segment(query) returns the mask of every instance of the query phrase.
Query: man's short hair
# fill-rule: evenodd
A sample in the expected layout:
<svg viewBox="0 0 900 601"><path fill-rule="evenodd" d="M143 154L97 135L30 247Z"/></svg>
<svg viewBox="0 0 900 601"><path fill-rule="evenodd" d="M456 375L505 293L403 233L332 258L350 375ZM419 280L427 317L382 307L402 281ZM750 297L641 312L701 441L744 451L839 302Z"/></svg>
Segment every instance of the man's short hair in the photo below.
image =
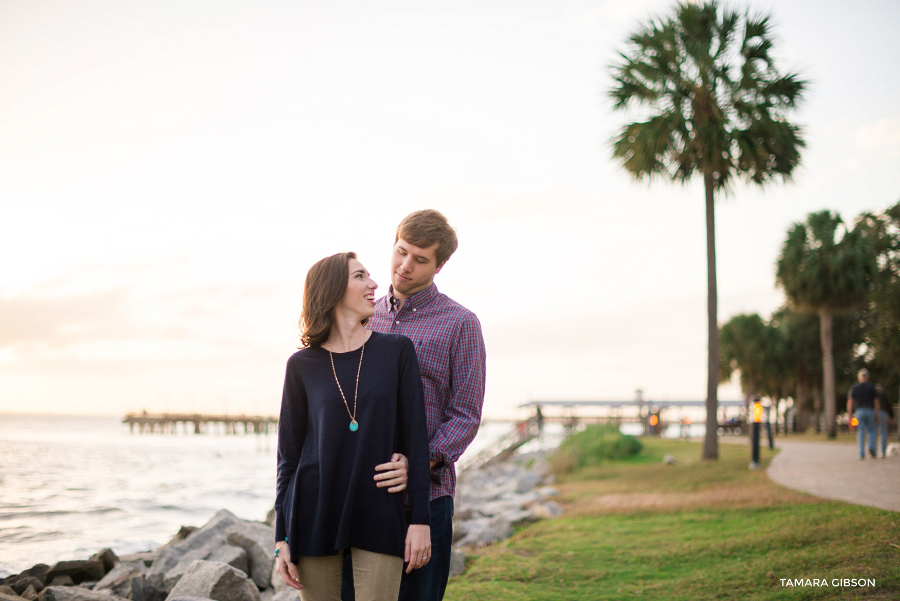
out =
<svg viewBox="0 0 900 601"><path fill-rule="evenodd" d="M869 371L865 368L863 368L858 371L858 377L866 379L869 379Z"/></svg>
<svg viewBox="0 0 900 601"><path fill-rule="evenodd" d="M427 248L437 243L437 248L435 252L437 267L442 266L452 255L458 247L458 241L455 229L448 222L444 215L437 210L427 209L413 212L406 216L399 224L396 232L395 243L401 238L411 244L421 248Z"/></svg>

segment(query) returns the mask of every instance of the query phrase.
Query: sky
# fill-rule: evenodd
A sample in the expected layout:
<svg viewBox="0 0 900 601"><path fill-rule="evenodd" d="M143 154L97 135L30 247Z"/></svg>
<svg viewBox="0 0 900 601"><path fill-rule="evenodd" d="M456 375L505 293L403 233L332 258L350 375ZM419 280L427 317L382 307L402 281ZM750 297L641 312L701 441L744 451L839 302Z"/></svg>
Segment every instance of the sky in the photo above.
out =
<svg viewBox="0 0 900 601"><path fill-rule="evenodd" d="M611 112L609 68L640 23L673 10L665 0L460 1L451 3L345 0L276 2L85 0L80 2L3 0L0 14L0 412L111 414L137 410L278 414L286 359L299 347L298 321L303 280L312 262L338 251L355 250L385 293L395 226L409 212L426 207L441 210L458 230L460 248L436 278L439 289L474 311L481 319L488 353L485 417L515 417L518 405L535 400L630 399L639 388L649 400L704 400L707 356L705 211L702 185L636 182L612 158L609 141L630 115ZM810 81L808 95L792 119L801 125L808 145L792 183L762 188L741 184L716 202L719 322L741 312L768 315L785 301L774 281L774 264L788 228L814 210L831 209L851 222L861 211L879 211L900 200L900 36L900 4L892 1L770 0L731 5L773 15L777 65ZM733 382L719 388L721 400L742 397Z"/></svg>

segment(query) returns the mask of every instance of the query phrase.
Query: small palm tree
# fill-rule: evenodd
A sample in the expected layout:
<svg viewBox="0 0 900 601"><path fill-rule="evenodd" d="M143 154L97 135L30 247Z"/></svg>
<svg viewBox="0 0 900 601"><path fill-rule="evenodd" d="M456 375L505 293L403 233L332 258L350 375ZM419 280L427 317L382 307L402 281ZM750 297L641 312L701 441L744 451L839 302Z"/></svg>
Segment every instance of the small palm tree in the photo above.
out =
<svg viewBox="0 0 900 601"><path fill-rule="evenodd" d="M616 109L641 108L649 115L648 119L627 124L613 140L613 154L636 179L660 177L685 183L696 175L702 176L706 201L709 352L707 390L707 424L717 423L718 341L714 195L728 190L736 176L761 185L772 181L788 179L800 160L799 151L804 145L799 128L787 120L786 114L795 108L806 86L796 74L780 74L771 56L772 42L769 17L753 17L730 10L720 10L718 2L711 0L701 4L685 3L677 6L672 17L646 23L629 40L628 51L621 56L621 63L613 67L614 87L610 92ZM702 457L710 460L718 457L715 427L707 429Z"/></svg>
<svg viewBox="0 0 900 601"><path fill-rule="evenodd" d="M776 283L783 288L790 303L799 310L814 312L819 314L824 379L823 386L824 396L826 433L829 438L836 437L836 399L832 325L834 313L846 313L862 306L866 301L874 267L871 249L860 228L847 229L838 215L826 210L810 214L805 223L795 223L788 232L781 254L777 261Z"/></svg>
<svg viewBox="0 0 900 601"><path fill-rule="evenodd" d="M741 386L746 398L746 405L745 409L749 409L749 403L763 384L769 351L769 336L768 327L760 316L754 313L734 316L721 327L720 334L720 382L728 382L734 373L738 371Z"/></svg>

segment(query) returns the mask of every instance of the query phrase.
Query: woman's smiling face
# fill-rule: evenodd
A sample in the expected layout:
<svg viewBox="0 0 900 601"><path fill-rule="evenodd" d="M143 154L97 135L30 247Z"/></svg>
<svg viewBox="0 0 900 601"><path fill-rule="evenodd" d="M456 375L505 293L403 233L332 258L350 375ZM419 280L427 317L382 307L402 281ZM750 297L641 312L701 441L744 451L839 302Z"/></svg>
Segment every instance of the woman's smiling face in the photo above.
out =
<svg viewBox="0 0 900 601"><path fill-rule="evenodd" d="M349 273L346 291L337 306L339 310L359 315L361 320L371 317L375 311L375 300L374 293L378 286L363 265L356 258L351 258L348 263Z"/></svg>

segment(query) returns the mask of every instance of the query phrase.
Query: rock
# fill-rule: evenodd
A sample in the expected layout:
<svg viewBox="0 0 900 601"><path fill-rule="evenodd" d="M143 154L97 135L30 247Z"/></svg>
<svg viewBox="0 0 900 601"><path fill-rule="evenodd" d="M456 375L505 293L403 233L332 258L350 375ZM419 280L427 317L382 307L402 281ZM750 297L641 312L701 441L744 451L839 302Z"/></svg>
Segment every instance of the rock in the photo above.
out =
<svg viewBox="0 0 900 601"><path fill-rule="evenodd" d="M185 539L198 529L197 527L193 526L186 525L182 525L179 530L176 534L164 547L170 546Z"/></svg>
<svg viewBox="0 0 900 601"><path fill-rule="evenodd" d="M288 587L286 588L287 589L275 594L270 601L299 601L299 592L295 589Z"/></svg>
<svg viewBox="0 0 900 601"><path fill-rule="evenodd" d="M478 515L476 510L470 506L464 506L466 507L454 508L454 521L464 521L472 519Z"/></svg>
<svg viewBox="0 0 900 601"><path fill-rule="evenodd" d="M106 548L94 554L90 559L101 561L103 564L105 573L110 571L119 561L119 559L111 549Z"/></svg>
<svg viewBox="0 0 900 601"><path fill-rule="evenodd" d="M273 527L274 528L276 524L277 513L274 507L268 511L266 516L265 523Z"/></svg>
<svg viewBox="0 0 900 601"><path fill-rule="evenodd" d="M29 585L25 590L20 596L25 599L29 601L36 601L38 598L38 593L33 585Z"/></svg>
<svg viewBox="0 0 900 601"><path fill-rule="evenodd" d="M108 590L121 597L131 598L132 594L131 585L131 580L133 576L137 576L146 573L147 569L142 560L124 562L121 561L94 586L95 591Z"/></svg>
<svg viewBox="0 0 900 601"><path fill-rule="evenodd" d="M156 577L164 577L166 573L177 565L182 558L189 552L199 550L215 538L221 538L224 545L224 533L226 528L240 520L230 512L223 509L218 512L209 522L202 527L192 531L182 540L177 537L168 543L154 562L147 577L152 580ZM182 527L183 532L186 527Z"/></svg>
<svg viewBox="0 0 900 601"><path fill-rule="evenodd" d="M532 472L526 472L519 476L515 489L517 493L524 493L530 491L543 482L543 475Z"/></svg>
<svg viewBox="0 0 900 601"><path fill-rule="evenodd" d="M467 546L480 546L488 544L508 538L512 535L512 526L510 522L501 515L489 519L483 528L473 529L458 541L458 545L462 547Z"/></svg>
<svg viewBox="0 0 900 601"><path fill-rule="evenodd" d="M8 594L5 592L0 592L0 601L23 601L22 597L18 596L13 592L12 594ZM8 588L7 586L3 588Z"/></svg>
<svg viewBox="0 0 900 601"><path fill-rule="evenodd" d="M200 560L195 560L167 597L166 601L174 601L188 597L198 597L210 599L217 601L260 601L260 595L256 586L244 573L229 565L220 562Z"/></svg>
<svg viewBox="0 0 900 601"><path fill-rule="evenodd" d="M550 486L545 486L537 489L537 493L543 497L552 496L556 496L559 494L559 490L557 488Z"/></svg>
<svg viewBox="0 0 900 601"><path fill-rule="evenodd" d="M665 455L662 461L662 464L667 465L676 465L677 463L677 459L672 455L668 454L666 455Z"/></svg>
<svg viewBox="0 0 900 601"><path fill-rule="evenodd" d="M14 597L19 595L10 586L4 585L0 585L0 594L1 594Z"/></svg>
<svg viewBox="0 0 900 601"><path fill-rule="evenodd" d="M44 587L43 581L33 576L20 574L16 580L10 585L17 595L24 596L24 592L28 587L32 587L36 592L40 592Z"/></svg>
<svg viewBox="0 0 900 601"><path fill-rule="evenodd" d="M19 574L19 577L28 576L32 576L38 579L45 585L47 581L46 576L51 567L46 564L39 563L25 570ZM42 589L37 589L39 593Z"/></svg>
<svg viewBox="0 0 900 601"><path fill-rule="evenodd" d="M84 581L76 585L80 587L88 589L93 590L95 585L98 581Z"/></svg>
<svg viewBox="0 0 900 601"><path fill-rule="evenodd" d="M270 582L275 562L274 558L275 546L275 529L265 524L250 522L239 522L226 528L226 540L229 544L237 546L243 549L249 557L249 575L260 590L267 588Z"/></svg>
<svg viewBox="0 0 900 601"><path fill-rule="evenodd" d="M451 551L449 575L451 578L464 572L465 568L466 555L461 551L453 548Z"/></svg>
<svg viewBox="0 0 900 601"><path fill-rule="evenodd" d="M123 598L113 595L107 591L99 592L75 586L49 586L42 592L43 601L123 601Z"/></svg>
<svg viewBox="0 0 900 601"><path fill-rule="evenodd" d="M554 501L548 501L532 509L535 516L540 519L552 518L557 517L563 514L564 510L560 504Z"/></svg>
<svg viewBox="0 0 900 601"><path fill-rule="evenodd" d="M62 561L57 563L47 572L46 579L52 582L57 576L70 576L75 584L85 581L99 581L105 574L103 561L90 559L84 560Z"/></svg>
<svg viewBox="0 0 900 601"><path fill-rule="evenodd" d="M66 574L53 577L48 586L74 586L75 584L74 580L67 574Z"/></svg>
<svg viewBox="0 0 900 601"><path fill-rule="evenodd" d="M249 574L249 558L247 552L242 548L227 544L225 536L218 532L216 536L198 549L189 551L183 555L177 564L165 573L163 581L165 590L170 592L179 580L196 560L207 560L227 564L241 571L245 574Z"/></svg>
<svg viewBox="0 0 900 601"><path fill-rule="evenodd" d="M146 567L150 567L154 561L161 555L162 548L151 551L135 553L124 555L119 558L120 562L130 563L136 561L142 561Z"/></svg>
<svg viewBox="0 0 900 601"><path fill-rule="evenodd" d="M130 591L130 597L131 601L163 601L166 597L167 593L162 583L160 581L159 586L155 586L147 579L145 575L134 575L129 578L128 588Z"/></svg>

